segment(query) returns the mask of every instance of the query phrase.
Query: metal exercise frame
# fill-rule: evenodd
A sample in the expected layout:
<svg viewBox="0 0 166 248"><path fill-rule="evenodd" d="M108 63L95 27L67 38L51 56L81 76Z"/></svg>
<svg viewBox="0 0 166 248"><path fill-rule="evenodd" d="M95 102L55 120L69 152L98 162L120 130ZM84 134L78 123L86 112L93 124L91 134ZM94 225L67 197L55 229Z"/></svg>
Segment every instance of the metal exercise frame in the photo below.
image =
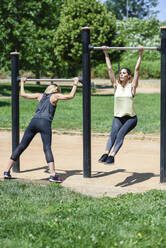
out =
<svg viewBox="0 0 166 248"><path fill-rule="evenodd" d="M14 152L14 151L19 144L20 135L19 130L19 83L21 78L19 76L19 53L17 52L12 52L11 55L11 68L12 72L11 73L12 93L12 152ZM75 80L71 79L62 79L64 78L58 79L53 79L43 78L39 79L33 78L27 78L26 81L36 81L55 82L72 82ZM13 167L13 172L20 172L20 160L18 159ZM80 77L78 82L83 83L83 81Z"/></svg>
<svg viewBox="0 0 166 248"><path fill-rule="evenodd" d="M106 45L105 50L137 50L140 48L138 47L107 47ZM103 50L103 48L101 47L95 47L91 45L89 45L89 49L92 50ZM144 47L144 50L160 50L160 48L158 47Z"/></svg>
<svg viewBox="0 0 166 248"><path fill-rule="evenodd" d="M102 50L102 47L93 47L90 43L90 29L91 28L87 27L82 28L82 32L83 50L82 58L83 80L82 78L83 84L83 177L91 177L91 96L91 87L90 64L90 50ZM166 182L166 25L161 28L161 47L144 47L144 50L157 50L161 52L161 103L160 101L161 109L161 117L160 148L160 182L162 183ZM12 150L13 152L19 143L19 79L19 52L11 52L12 66ZM107 47L108 50L137 50L139 47ZM66 80L64 79L27 79L27 81L50 81L61 82ZM17 160L13 168L13 171L20 172L20 168L19 159ZM70 80L72 83L72 79L65 79L69 82Z"/></svg>
<svg viewBox="0 0 166 248"><path fill-rule="evenodd" d="M83 83L84 81L83 88L83 161L84 177L91 177L91 110L90 89L90 83L91 79L90 72L90 50L102 50L102 47L95 47L90 44L90 27L83 27L82 30L83 52L83 60L82 64L83 68ZM161 52L161 100L160 104L161 108L161 120L160 125L161 129L160 136L160 182L162 183L166 182L166 26L161 27L161 47L144 47L144 50L157 50ZM106 47L107 50L138 50L140 47Z"/></svg>
<svg viewBox="0 0 166 248"><path fill-rule="evenodd" d="M26 81L37 82L37 81L40 82L58 82L56 83L60 82L58 83L63 82L73 82L74 80L73 79L69 79L61 78L56 79L42 78L39 79L35 78L27 78ZM79 82L82 83L82 79L80 78L79 77ZM19 82L21 78L19 76L18 78L17 78Z"/></svg>

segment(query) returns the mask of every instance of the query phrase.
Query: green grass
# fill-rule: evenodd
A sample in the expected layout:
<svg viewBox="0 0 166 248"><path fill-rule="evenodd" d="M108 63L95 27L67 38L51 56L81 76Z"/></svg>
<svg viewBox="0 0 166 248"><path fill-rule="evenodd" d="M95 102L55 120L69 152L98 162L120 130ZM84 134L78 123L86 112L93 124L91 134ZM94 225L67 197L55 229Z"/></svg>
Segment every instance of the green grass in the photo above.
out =
<svg viewBox="0 0 166 248"><path fill-rule="evenodd" d="M135 107L138 118L138 123L136 127L132 132L155 133L160 133L160 94L137 94L135 98ZM75 98L69 101L61 101L58 103L56 112L52 127L58 130L62 129L71 130L82 130L83 117L82 108L82 93L80 88L77 93ZM113 95L91 95L91 125L92 131L97 132L109 132L111 128L112 121L113 115ZM32 118L37 106L37 101L20 98L20 128L25 129L31 119ZM0 98L0 127L7 128L11 128L11 99ZM35 92L43 92L45 86L34 85L32 86L26 85L26 91ZM5 84L4 85L0 84L0 94L4 96L6 95L10 95L10 86ZM63 88L63 92L68 92L70 88Z"/></svg>
<svg viewBox="0 0 166 248"><path fill-rule="evenodd" d="M131 248L145 248L143 247L159 248L166 247L165 225L166 219L166 192L154 190L143 194L128 194L114 198L103 197L101 198L95 198L84 196L80 194L72 192L59 185L51 184L45 186L20 183L12 181L8 182L0 182L0 204L1 208L0 215L0 247L7 248L33 248L56 247L60 248L77 247L83 248L88 247L101 247L110 248L114 247Z"/></svg>
<svg viewBox="0 0 166 248"><path fill-rule="evenodd" d="M165 225L166 221L166 191L159 191L155 190L142 194L128 194L112 198L106 197L98 198L94 198L69 191L60 185L50 184L45 186L33 184L18 183L13 180L10 181L0 182L0 248L47 248L51 247L64 248L86 248L112 248L116 247L129 248L162 248L166 247ZM160 126L160 94L137 94L135 101L135 105L138 116L138 125L134 130L135 132L158 133ZM72 101L63 101L59 102L53 123L53 128L60 129L67 129L82 130L82 95L80 89ZM113 95L107 96L92 96L92 130L99 132L109 132L113 116ZM37 102L20 98L20 126L24 129L28 124L37 106ZM11 99L0 99L0 127L11 127ZM41 86L26 86L30 92L43 91L45 87ZM10 96L10 86L0 88L0 94ZM69 90L64 88L63 91L66 92Z"/></svg>

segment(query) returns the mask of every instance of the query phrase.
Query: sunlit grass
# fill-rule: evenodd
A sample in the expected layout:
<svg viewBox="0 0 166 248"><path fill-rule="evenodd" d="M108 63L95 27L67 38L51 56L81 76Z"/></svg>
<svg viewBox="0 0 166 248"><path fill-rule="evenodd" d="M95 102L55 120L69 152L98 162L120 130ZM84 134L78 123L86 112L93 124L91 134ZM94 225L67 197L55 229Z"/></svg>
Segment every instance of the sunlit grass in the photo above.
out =
<svg viewBox="0 0 166 248"><path fill-rule="evenodd" d="M136 127L132 132L155 133L160 133L160 94L137 94L135 98L135 108L138 118L138 123ZM53 129L74 130L78 130L82 131L83 127L83 123L82 94L81 89L79 89L74 99L67 101L60 101L57 105L57 107L54 120L52 125ZM91 128L93 132L109 132L111 128L113 116L113 95L91 95ZM37 106L37 101L20 98L20 128L25 129L31 119L32 118ZM11 99L0 98L0 127L7 128L11 128ZM42 93L45 86L38 86L35 85L31 86L27 86L27 90L34 92L40 89ZM65 92L69 91L69 88L64 88L63 91Z"/></svg>
<svg viewBox="0 0 166 248"><path fill-rule="evenodd" d="M101 197L103 198L95 198L84 196L80 194L74 193L58 185L50 184L46 186L30 184L20 183L12 181L8 182L0 182L0 204L1 208L0 215L0 247L6 248L13 247L21 248L34 247L87 247L121 247L125 248L142 247L166 247L165 227L166 215L166 192L154 190L143 194L128 194L115 198Z"/></svg>

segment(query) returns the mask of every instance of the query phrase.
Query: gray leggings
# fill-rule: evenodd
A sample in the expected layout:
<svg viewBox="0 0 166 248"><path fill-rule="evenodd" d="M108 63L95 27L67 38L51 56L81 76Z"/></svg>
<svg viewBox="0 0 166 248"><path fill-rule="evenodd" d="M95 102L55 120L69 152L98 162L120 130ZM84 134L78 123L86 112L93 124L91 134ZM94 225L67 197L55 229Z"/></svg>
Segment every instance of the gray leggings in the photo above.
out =
<svg viewBox="0 0 166 248"><path fill-rule="evenodd" d="M45 155L45 156L47 163L54 162L54 160L51 147L52 135L51 126L51 122L45 119L37 118L33 118L31 121L24 134L20 144L16 147L15 151L12 153L11 157L12 161L13 159L15 162L22 153L29 145L32 140L37 133L40 133L41 135L42 140L43 144L43 148Z"/></svg>
<svg viewBox="0 0 166 248"><path fill-rule="evenodd" d="M113 152L116 154L119 150L123 143L125 135L131 131L137 124L137 116L132 117L128 116L123 116L125 117L114 117L112 124L112 129L108 139L106 147L106 151L110 151L114 145Z"/></svg>

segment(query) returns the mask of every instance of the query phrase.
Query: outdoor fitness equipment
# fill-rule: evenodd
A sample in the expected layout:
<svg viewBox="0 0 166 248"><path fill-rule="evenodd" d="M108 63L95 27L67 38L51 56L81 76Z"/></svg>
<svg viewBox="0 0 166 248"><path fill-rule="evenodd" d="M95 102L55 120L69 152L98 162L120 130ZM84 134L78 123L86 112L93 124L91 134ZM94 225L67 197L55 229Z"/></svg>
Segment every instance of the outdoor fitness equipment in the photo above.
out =
<svg viewBox="0 0 166 248"><path fill-rule="evenodd" d="M55 79L43 78L39 79L33 78L27 78L26 81L30 81L37 82L35 81L40 82L58 82L56 83L65 82L73 82L73 79L69 79L61 78ZM83 84L83 82L81 78L79 78L79 82ZM19 82L21 78L19 77L17 77L17 79Z"/></svg>
<svg viewBox="0 0 166 248"><path fill-rule="evenodd" d="M105 50L139 50L139 47L107 47L106 45ZM160 47L144 47L144 50L160 50ZM89 45L89 49L92 50L103 50L103 48L101 47L95 47L91 45Z"/></svg>
<svg viewBox="0 0 166 248"><path fill-rule="evenodd" d="M90 50L102 50L102 47L95 47L90 44L90 27L83 27L82 30L83 52L82 56L82 60L83 80L82 78L83 86L83 177L91 177L91 96L91 88L90 65ZM161 119L160 150L160 182L162 183L166 182L166 127L165 129L166 123L166 25L161 28L161 47L144 47L144 50L156 50L161 52L161 112ZM18 64L18 52L11 52L12 62L12 152L16 148L19 143L19 88L18 77L19 73ZM138 50L138 47L107 47L108 50ZM19 159L13 168L14 172L20 172L19 163ZM41 81L39 80L33 79L33 81Z"/></svg>
<svg viewBox="0 0 166 248"><path fill-rule="evenodd" d="M84 177L91 177L91 108L90 87L90 50L102 50L102 47L95 47L90 44L90 27L83 27L82 30L83 52L83 83L84 81L83 88L83 161ZM160 137L161 135L160 148L160 182L162 183L166 182L166 26L161 27L161 47L144 47L144 50L156 50L161 52L161 125L161 132ZM105 49L112 50L138 50L138 47L108 47Z"/></svg>
<svg viewBox="0 0 166 248"><path fill-rule="evenodd" d="M20 80L19 73L19 65L18 67L19 61L19 53L17 52L13 52L11 53L12 65L12 70L11 74L12 84L12 152L15 150L19 143L20 136L19 131L19 84ZM26 81L34 81L61 82L73 82L73 79L51 79L45 78L47 79L41 78L42 79L31 78L27 78ZM13 171L16 172L20 172L20 162L18 158L13 168ZM79 82L83 84L83 80L80 78L79 77Z"/></svg>

